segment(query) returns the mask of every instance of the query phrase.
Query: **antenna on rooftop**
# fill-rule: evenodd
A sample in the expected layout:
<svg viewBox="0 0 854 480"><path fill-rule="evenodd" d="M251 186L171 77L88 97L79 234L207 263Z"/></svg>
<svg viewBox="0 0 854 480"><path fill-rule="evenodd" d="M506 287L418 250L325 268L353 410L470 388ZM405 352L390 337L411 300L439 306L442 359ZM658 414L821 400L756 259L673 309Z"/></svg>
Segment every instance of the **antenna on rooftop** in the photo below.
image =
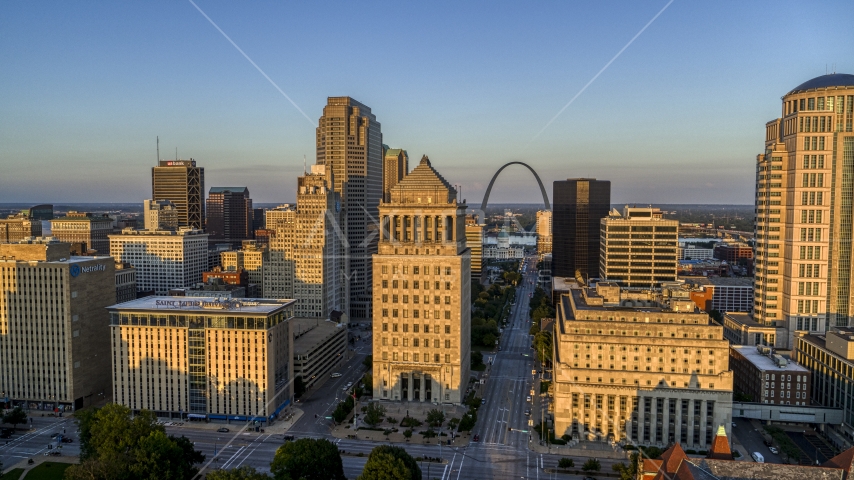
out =
<svg viewBox="0 0 854 480"><path fill-rule="evenodd" d="M306 156L304 154L304 177L307 173L306 160Z"/></svg>

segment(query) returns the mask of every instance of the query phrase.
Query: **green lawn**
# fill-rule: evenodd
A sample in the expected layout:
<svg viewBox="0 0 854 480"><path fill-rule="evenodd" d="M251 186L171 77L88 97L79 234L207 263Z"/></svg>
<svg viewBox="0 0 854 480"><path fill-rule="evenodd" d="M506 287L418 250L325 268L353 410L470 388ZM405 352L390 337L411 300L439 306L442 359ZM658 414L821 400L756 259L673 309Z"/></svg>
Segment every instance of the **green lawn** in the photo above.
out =
<svg viewBox="0 0 854 480"><path fill-rule="evenodd" d="M0 480L19 480L22 473L25 470L21 468L16 468L4 474L0 475Z"/></svg>
<svg viewBox="0 0 854 480"><path fill-rule="evenodd" d="M73 464L67 463L46 462L37 466L28 472L24 480L62 480L65 470Z"/></svg>

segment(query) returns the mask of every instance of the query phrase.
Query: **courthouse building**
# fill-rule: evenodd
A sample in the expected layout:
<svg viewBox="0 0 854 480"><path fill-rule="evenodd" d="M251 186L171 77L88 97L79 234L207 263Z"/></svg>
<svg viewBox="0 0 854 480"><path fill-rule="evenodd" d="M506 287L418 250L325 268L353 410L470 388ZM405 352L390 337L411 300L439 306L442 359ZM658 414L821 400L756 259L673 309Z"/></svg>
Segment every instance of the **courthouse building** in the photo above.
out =
<svg viewBox="0 0 854 480"><path fill-rule="evenodd" d="M293 300L220 300L214 297L198 298L151 296L109 307L109 316L114 402L128 407L135 412L145 409L153 411L159 416L222 420L226 419L268 421L289 404L292 398L293 365L291 361L292 343L288 320L292 318Z"/></svg>
<svg viewBox="0 0 854 480"><path fill-rule="evenodd" d="M380 203L381 229L378 254L373 256L373 330L373 398L406 401L462 403L469 377L470 353L471 293L470 251L466 245L465 218L466 204L458 203L456 191L432 166L425 155L416 168L391 189L389 202Z"/></svg>
<svg viewBox="0 0 854 480"><path fill-rule="evenodd" d="M664 446L676 442L694 449L707 449L721 424L729 434L731 422L733 375L728 366L730 345L723 337L723 327L711 324L708 315L698 310L683 290L664 290L660 292L624 292L615 284L599 283L595 289L573 287L558 301L554 348L554 375L555 383L554 416L556 437L567 434L577 441L614 441L645 445Z"/></svg>
<svg viewBox="0 0 854 480"><path fill-rule="evenodd" d="M0 390L13 404L40 409L78 409L110 397L110 356L108 318L105 308L116 301L116 278L113 259L109 257L86 257L70 256L70 246L44 237L17 244L0 244Z"/></svg>

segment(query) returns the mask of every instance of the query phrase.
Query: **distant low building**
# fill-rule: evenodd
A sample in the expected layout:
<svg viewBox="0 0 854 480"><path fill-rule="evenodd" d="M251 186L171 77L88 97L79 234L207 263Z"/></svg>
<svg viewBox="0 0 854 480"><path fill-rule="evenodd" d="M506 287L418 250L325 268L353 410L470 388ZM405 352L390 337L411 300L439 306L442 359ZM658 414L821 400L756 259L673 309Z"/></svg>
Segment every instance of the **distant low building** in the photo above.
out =
<svg viewBox="0 0 854 480"><path fill-rule="evenodd" d="M60 241L71 243L79 242L85 244L88 250L93 250L99 255L110 255L110 243L109 236L113 231L113 221L108 215L96 215L86 212L69 211L66 216L50 220L51 226L51 235Z"/></svg>
<svg viewBox="0 0 854 480"><path fill-rule="evenodd" d="M16 243L27 238L34 237L42 237L42 224L40 220L36 220L20 213L15 215L11 215L4 219L0 219L0 243Z"/></svg>
<svg viewBox="0 0 854 480"><path fill-rule="evenodd" d="M726 242L716 245L714 248L714 258L734 264L735 264L741 259L753 259L754 252L752 247L744 243L738 242Z"/></svg>
<svg viewBox="0 0 854 480"><path fill-rule="evenodd" d="M753 279L745 277L718 277L686 276L681 278L691 290L691 298L699 307L707 312L714 310L721 312L750 312L753 308L754 299Z"/></svg>
<svg viewBox="0 0 854 480"><path fill-rule="evenodd" d="M770 325L762 324L756 321L751 314L744 312L725 312L723 320L724 332L725 337L732 343L736 345L760 345L778 348L785 348L786 342L786 329Z"/></svg>

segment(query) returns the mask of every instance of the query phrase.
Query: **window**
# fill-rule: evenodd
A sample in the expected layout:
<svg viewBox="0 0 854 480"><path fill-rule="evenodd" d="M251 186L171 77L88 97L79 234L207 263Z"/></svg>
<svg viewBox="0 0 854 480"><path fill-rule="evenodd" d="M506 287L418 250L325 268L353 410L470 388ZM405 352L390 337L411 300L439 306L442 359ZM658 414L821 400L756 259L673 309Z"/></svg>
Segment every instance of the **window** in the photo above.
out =
<svg viewBox="0 0 854 480"><path fill-rule="evenodd" d="M382 330L383 332L387 332L388 330L388 323L383 323L382 326Z"/></svg>
<svg viewBox="0 0 854 480"><path fill-rule="evenodd" d="M451 330L450 325L445 325L445 334L450 334L451 332Z"/></svg>
<svg viewBox="0 0 854 480"><path fill-rule="evenodd" d="M445 311L445 319L451 319L451 312L449 311Z"/></svg>

